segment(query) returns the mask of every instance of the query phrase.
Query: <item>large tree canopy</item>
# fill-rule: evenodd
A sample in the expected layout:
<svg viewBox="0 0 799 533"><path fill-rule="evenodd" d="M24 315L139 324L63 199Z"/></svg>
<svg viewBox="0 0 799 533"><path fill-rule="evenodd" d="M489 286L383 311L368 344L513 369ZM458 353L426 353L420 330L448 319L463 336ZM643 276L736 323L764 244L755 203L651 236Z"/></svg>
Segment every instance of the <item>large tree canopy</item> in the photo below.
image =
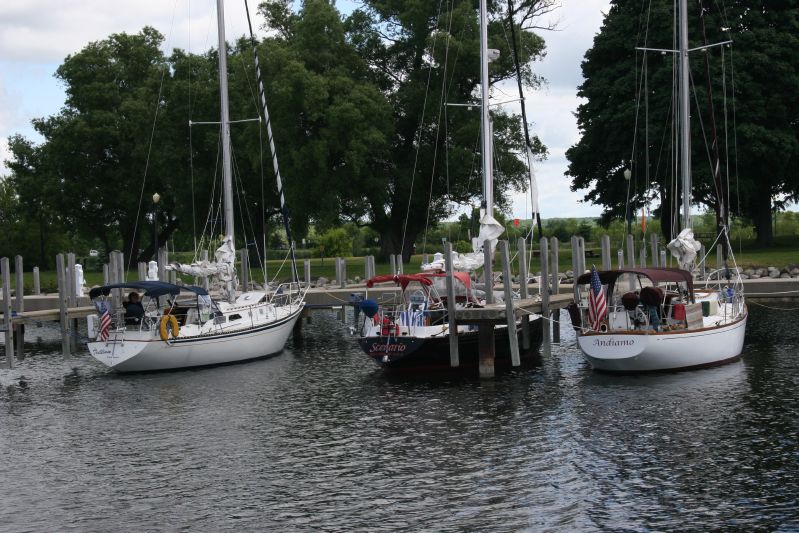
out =
<svg viewBox="0 0 799 533"><path fill-rule="evenodd" d="M346 106L330 105L326 119L340 120L345 131L337 131L334 138L324 139L306 127L301 149L292 154L293 168L298 168L297 178L319 184L327 193L317 199L318 204L304 200L311 216L321 223L348 221L369 225L380 234L383 253L410 252L417 237L430 225L449 215L454 201L466 205L481 195L479 171L479 113L462 107L447 107L447 103L476 103L479 95L479 37L477 13L472 1L432 2L421 0L369 0L339 23L338 15L326 1L307 1L300 12L292 14L287 1L262 3L261 10L267 17L267 26L284 40L305 67L331 86L326 98L339 98L342 90L359 97L347 99ZM506 192L526 187L526 172L517 155L523 149L520 118L497 110L494 115L497 204L507 206ZM519 54L525 85L535 87L541 82L530 70L530 63L543 55L544 41L528 29L533 18L553 5L550 0L520 1L514 11ZM489 46L501 50L500 60L491 64L492 83L515 76L509 39L507 9L503 3L493 3ZM324 158L314 167L315 155L337 143L345 157ZM359 132L346 132L346 126L364 118L367 125ZM346 85L336 86L336 73L345 72ZM536 138L533 149L542 156L546 151Z"/></svg>
<svg viewBox="0 0 799 533"><path fill-rule="evenodd" d="M411 252L411 245L425 228L451 213L453 202L468 204L479 196L479 114L464 107L446 107L446 103L476 103L479 96L479 59L477 13L473 1L370 0L344 18L328 0L307 0L295 11L288 0L275 0L260 4L269 36L256 44L264 76L274 135L295 235L304 236L311 223L325 228L347 221L370 226L380 234L384 253ZM38 146L21 137L11 138L11 190L20 196L20 214L38 218L40 229L57 222L101 243L107 251L120 244L132 262L151 256L153 216L160 230L160 243L176 234L186 246L197 232L219 224L219 127L209 123L219 120L216 51L194 54L175 49L168 57L161 50L164 37L150 27L134 35L114 34L66 58L55 75L64 83L67 99L59 114L33 122L45 141ZM260 122L238 122L232 126L235 204L251 208L237 219L237 234L260 243L264 230L261 218L275 216L279 210L264 128ZM523 147L520 119L498 109L493 112L497 204L507 206L507 191L526 187L526 171L519 157ZM228 49L231 120L249 119L260 115L250 39L242 37ZM516 1L513 21L525 86L536 87L541 83L529 66L544 53L544 41L531 31L536 16L553 7L553 0ZM490 65L493 83L515 76L510 48L508 5L496 1L491 6L490 47L501 50L501 59ZM155 212L150 197L155 191L163 198ZM546 149L535 139L534 149L542 158Z"/></svg>
<svg viewBox="0 0 799 533"><path fill-rule="evenodd" d="M799 153L799 66L794 59L799 49L799 1L761 2L750 0L727 0L723 2L690 2L689 35L691 48L733 39L733 47L716 47L691 54L692 118L693 202L719 209L713 176L713 125L715 120L721 165L722 197L730 196L730 212L753 220L761 243L771 242L771 210L777 198L796 199L799 192L799 179L793 170ZM674 194L674 75L675 55L637 51L635 47L674 49L673 2L658 0L647 3L613 0L605 21L582 65L585 80L577 93L587 101L578 107L577 118L582 139L567 152L572 189L589 189L585 199L605 207L604 219L629 216L643 205L659 207L663 230L668 237L679 192ZM632 170L629 211L625 212L628 190L623 175L625 167ZM728 191L725 178L730 175Z"/></svg>

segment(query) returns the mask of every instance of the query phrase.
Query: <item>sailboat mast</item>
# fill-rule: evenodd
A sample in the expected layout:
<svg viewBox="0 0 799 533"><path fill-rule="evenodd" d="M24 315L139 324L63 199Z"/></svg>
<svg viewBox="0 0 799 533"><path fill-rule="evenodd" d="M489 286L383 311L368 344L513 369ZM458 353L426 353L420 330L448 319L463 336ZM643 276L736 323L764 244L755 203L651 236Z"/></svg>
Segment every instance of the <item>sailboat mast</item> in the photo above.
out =
<svg viewBox="0 0 799 533"><path fill-rule="evenodd" d="M218 52L220 103L221 116L220 123L222 135L223 169L223 197L224 219L224 235L230 238L235 249L234 228L233 197L230 138L230 122L229 117L226 48L224 22L224 9L223 0L217 0L218 40Z"/></svg>
<svg viewBox="0 0 799 533"><path fill-rule="evenodd" d="M680 129L681 134L680 147L682 190L683 228L691 227L690 209L691 195L691 163L690 140L689 75L688 23L687 0L680 0L679 7L679 36L680 40L679 53L680 60L679 69L679 95Z"/></svg>
<svg viewBox="0 0 799 533"><path fill-rule="evenodd" d="M480 0L480 47L481 69L481 91L482 95L481 110L481 141L483 184L483 205L486 214L493 216L493 182L492 159L490 128L489 95L488 59L487 34L487 0Z"/></svg>

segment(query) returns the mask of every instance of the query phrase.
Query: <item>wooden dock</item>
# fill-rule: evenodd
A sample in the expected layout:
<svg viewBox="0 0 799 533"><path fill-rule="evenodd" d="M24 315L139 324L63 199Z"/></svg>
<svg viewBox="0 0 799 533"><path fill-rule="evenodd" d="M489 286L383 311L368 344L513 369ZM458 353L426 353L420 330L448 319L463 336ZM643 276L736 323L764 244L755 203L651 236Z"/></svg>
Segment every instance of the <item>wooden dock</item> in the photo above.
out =
<svg viewBox="0 0 799 533"><path fill-rule="evenodd" d="M493 330L499 325L511 326L521 319L525 346L529 340L528 324L531 316L542 315L548 326L543 328L545 342L559 342L559 320L551 315L566 307L572 300L572 285L560 283L558 264L558 239L541 238L538 255L542 259L540 275L536 275L537 284L491 285L484 287L487 301L494 302L493 294L503 294L504 303L490 303L482 308L450 309L451 320L450 329L456 329L456 324L476 324L485 334L485 342L480 344L486 353L485 368L481 358L481 377L493 376L493 342ZM58 294L40 294L39 272L37 266L33 268L33 294L11 293L11 270L8 258L0 258L0 329L6 340L6 358L8 366L13 366L13 348L22 355L25 325L43 322L58 322L62 335L62 351L66 354L76 348L77 320L93 314L96 310L87 297L81 296L77 286L75 254L57 254ZM381 304L397 303L400 297L399 287L384 286L368 288L363 284L350 284L347 280L347 266L344 258L336 258L336 280L323 286L313 286L307 291L305 316L317 309L337 309L342 317L346 307L355 305L367 296ZM761 278L743 280L745 293L750 301L799 298L799 278ZM104 267L104 284L120 282L125 278L124 263L121 252L115 251L110 254L111 263ZM576 272L584 271L588 254L580 237L572 238L572 263ZM532 280L526 266L526 240L518 239L518 280ZM512 272L508 241L500 241L499 247L503 279L511 279ZM647 264L646 251L641 248L638 262L629 238L626 262L620 249L618 256L619 265ZM653 266L666 263L665 253L653 235L651 262ZM605 235L602 240L602 270L611 268L611 252L609 238ZM175 283L174 273L160 272L167 259L165 250L159 250L159 279ZM23 287L23 262L19 255L14 260L15 287ZM365 265L365 278L375 275L374 256L368 256ZM450 347L451 364L458 367L457 340ZM391 255L392 271L402 274L402 261ZM305 283L311 285L310 260L304 260ZM518 347L515 336L511 341L514 364L518 361ZM486 278L492 279L492 256L487 256ZM139 263L139 279L145 279L147 265ZM250 275L246 266L241 277L245 284ZM708 272L703 260L698 268L701 273ZM114 291L112 298L123 298L121 291ZM207 288L209 282L203 278L198 282ZM717 269L723 264L717 252ZM694 285L699 289L704 282L697 280Z"/></svg>

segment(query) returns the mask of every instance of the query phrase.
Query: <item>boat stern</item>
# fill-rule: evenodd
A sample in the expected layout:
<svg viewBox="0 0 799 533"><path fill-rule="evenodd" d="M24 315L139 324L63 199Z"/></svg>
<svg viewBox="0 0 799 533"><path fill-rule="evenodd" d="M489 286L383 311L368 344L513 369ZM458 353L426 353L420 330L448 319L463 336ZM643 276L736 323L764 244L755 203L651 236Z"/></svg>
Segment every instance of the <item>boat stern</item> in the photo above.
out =
<svg viewBox="0 0 799 533"><path fill-rule="evenodd" d="M578 343L585 357L593 368L607 370L618 370L629 368L631 362L644 352L648 340L645 335L597 334L593 335L578 335Z"/></svg>
<svg viewBox="0 0 799 533"><path fill-rule="evenodd" d="M127 340L120 338L116 339L113 333L107 341L96 341L88 343L88 350L93 357L100 362L110 368L115 369L134 358L142 352L148 343L143 341Z"/></svg>

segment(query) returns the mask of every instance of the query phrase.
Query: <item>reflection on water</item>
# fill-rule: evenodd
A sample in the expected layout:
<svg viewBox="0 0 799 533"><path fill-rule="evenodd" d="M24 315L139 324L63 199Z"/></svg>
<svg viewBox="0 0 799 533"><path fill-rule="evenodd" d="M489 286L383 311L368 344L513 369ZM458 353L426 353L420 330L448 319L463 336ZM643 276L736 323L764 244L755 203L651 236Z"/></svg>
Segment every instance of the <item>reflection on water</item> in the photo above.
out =
<svg viewBox="0 0 799 533"><path fill-rule="evenodd" d="M530 368L507 373L488 383L466 378L407 379L387 376L364 357L332 315L318 314L306 328L304 341L272 359L219 368L127 376L110 373L83 354L64 359L47 339L29 347L29 356L13 370L0 370L1 521L3 530L261 530L472 531L628 529L632 530L799 529L797 426L797 333L790 314L753 310L743 361L713 369L661 375L615 376L592 372L583 361L570 333Z"/></svg>

